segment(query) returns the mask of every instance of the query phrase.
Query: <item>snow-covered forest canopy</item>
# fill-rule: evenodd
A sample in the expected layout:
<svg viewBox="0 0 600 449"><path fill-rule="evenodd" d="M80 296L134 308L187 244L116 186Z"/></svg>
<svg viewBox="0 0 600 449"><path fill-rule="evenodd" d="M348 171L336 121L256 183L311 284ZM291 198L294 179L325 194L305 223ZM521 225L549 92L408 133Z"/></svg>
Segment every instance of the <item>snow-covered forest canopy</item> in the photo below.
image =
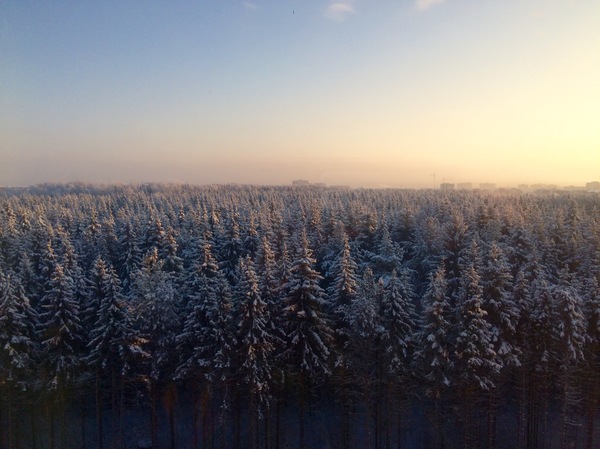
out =
<svg viewBox="0 0 600 449"><path fill-rule="evenodd" d="M51 186L0 195L0 448L130 447L145 438L152 447L231 448L335 447L340 448L532 448L600 447L600 437L595 427L600 391L600 197L589 193L530 195L398 190L347 190L310 187L178 186Z"/></svg>

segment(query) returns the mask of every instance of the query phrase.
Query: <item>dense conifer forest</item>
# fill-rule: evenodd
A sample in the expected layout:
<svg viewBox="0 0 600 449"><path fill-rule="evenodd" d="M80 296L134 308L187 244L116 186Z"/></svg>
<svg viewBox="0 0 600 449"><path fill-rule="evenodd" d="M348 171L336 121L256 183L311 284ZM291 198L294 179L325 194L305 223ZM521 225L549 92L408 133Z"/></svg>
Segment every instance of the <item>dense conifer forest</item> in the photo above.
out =
<svg viewBox="0 0 600 449"><path fill-rule="evenodd" d="M270 449L321 447L347 449L433 448L600 448L597 414L600 393L600 196L592 194L533 194L396 190L348 190L316 187L174 186L102 186L42 186L0 195L0 448L120 448L124 447Z"/></svg>

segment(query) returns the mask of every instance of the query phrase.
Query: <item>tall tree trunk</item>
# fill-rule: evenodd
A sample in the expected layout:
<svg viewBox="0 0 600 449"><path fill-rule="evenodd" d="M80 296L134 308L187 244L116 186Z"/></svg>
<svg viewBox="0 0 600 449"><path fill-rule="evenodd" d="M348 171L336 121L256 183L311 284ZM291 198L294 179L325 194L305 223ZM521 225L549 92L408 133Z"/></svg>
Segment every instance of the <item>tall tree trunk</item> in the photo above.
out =
<svg viewBox="0 0 600 449"><path fill-rule="evenodd" d="M67 433L66 422L66 393L65 388L63 383L61 381L60 392L60 398L59 402L60 412L60 433L61 449L67 449L66 444L66 437Z"/></svg>
<svg viewBox="0 0 600 449"><path fill-rule="evenodd" d="M86 410L85 395L81 395L80 402L80 410L81 408L80 417L81 442L81 448L84 449L86 448L86 433L85 428L86 414Z"/></svg>
<svg viewBox="0 0 600 449"><path fill-rule="evenodd" d="M150 431L151 435L152 447L155 449L159 447L158 440L158 413L157 386L155 381L151 379L150 388Z"/></svg>
<svg viewBox="0 0 600 449"><path fill-rule="evenodd" d="M383 423L384 429L385 445L385 449L391 449L391 410L392 388L391 381L388 379L386 391L386 395L384 415L384 421Z"/></svg>
<svg viewBox="0 0 600 449"><path fill-rule="evenodd" d="M5 395L0 386L0 447L4 447L4 432L3 413L4 407L3 402L2 400Z"/></svg>
<svg viewBox="0 0 600 449"><path fill-rule="evenodd" d="M198 408L200 405L200 398L196 397L192 404L192 441L193 449L199 449L199 444L198 431L199 421L198 423L199 417Z"/></svg>
<svg viewBox="0 0 600 449"><path fill-rule="evenodd" d="M526 436L527 434L526 445L526 449L538 449L538 437L539 415L539 407L537 389L534 374L532 370L529 374L528 384L529 382L528 393L527 420Z"/></svg>
<svg viewBox="0 0 600 449"><path fill-rule="evenodd" d="M13 433L14 429L13 428L13 403L13 396L12 385L8 384L7 387L8 392L7 397L7 435L8 443L7 447L10 449L14 449Z"/></svg>
<svg viewBox="0 0 600 449"><path fill-rule="evenodd" d="M342 442L343 440L343 449L350 449L350 405L348 396L347 391L347 387L344 387L343 410L343 424L342 429L343 437Z"/></svg>
<svg viewBox="0 0 600 449"><path fill-rule="evenodd" d="M100 382L101 376L98 369L96 373L95 386L95 394L96 398L95 402L96 408L96 431L97 445L97 449L103 449L103 431L102 396Z"/></svg>
<svg viewBox="0 0 600 449"><path fill-rule="evenodd" d="M365 406L364 415L364 449L371 449L371 421L372 405L373 401L369 381L365 379L364 383L364 387L365 391L364 394L364 408Z"/></svg>
<svg viewBox="0 0 600 449"><path fill-rule="evenodd" d="M275 400L275 408L276 406L275 415L275 449L280 449L280 435L281 413L281 406L280 399L278 396Z"/></svg>
<svg viewBox="0 0 600 449"><path fill-rule="evenodd" d="M170 439L170 449L176 449L176 420L175 413L176 395L177 397L175 384L170 383L168 387L167 394L167 401L168 407L167 409L169 417Z"/></svg>
<svg viewBox="0 0 600 449"><path fill-rule="evenodd" d="M233 405L234 421L234 449L241 449L241 404L239 388L236 385L234 388L234 400Z"/></svg>
<svg viewBox="0 0 600 449"><path fill-rule="evenodd" d="M208 417L209 411L213 414L212 405L208 401L208 387L204 387L201 392L200 403L201 404L200 411L201 416L200 418L202 423L201 427L202 443L202 448L204 449L208 448L208 433L207 435L208 427ZM208 409L210 405L210 410Z"/></svg>
<svg viewBox="0 0 600 449"><path fill-rule="evenodd" d="M55 449L56 447L55 436L55 415L54 410L55 406L51 403L49 403L47 407L47 411L49 416L50 434L50 449Z"/></svg>
<svg viewBox="0 0 600 449"><path fill-rule="evenodd" d="M597 401L595 395L592 395L588 402L587 409L587 418L586 441L586 449L594 449L594 438L595 416L595 409L597 405L596 403Z"/></svg>
<svg viewBox="0 0 600 449"><path fill-rule="evenodd" d="M16 424L14 428L14 439L16 448L22 448L21 441L21 419L18 419ZM16 409L13 414L18 417L24 415L24 411L21 405L23 401L17 401L17 404L15 405ZM81 448L84 449L86 448Z"/></svg>
<svg viewBox="0 0 600 449"><path fill-rule="evenodd" d="M403 446L402 441L403 434L402 429L402 415L404 409L402 399L402 395L398 392L397 399L397 412L396 410L397 420L396 426L397 434L397 449L402 449Z"/></svg>
<svg viewBox="0 0 600 449"><path fill-rule="evenodd" d="M273 404L268 403L265 410L263 414L264 434L264 449L271 449L271 405Z"/></svg>
<svg viewBox="0 0 600 449"><path fill-rule="evenodd" d="M542 447L546 447L547 443L548 432L549 410L549 398L550 394L549 390L548 379L546 373L542 377L542 420L541 441Z"/></svg>
<svg viewBox="0 0 600 449"><path fill-rule="evenodd" d="M474 392L472 388L468 386L463 388L464 414L463 418L464 420L464 439L463 443L465 449L474 449L476 440L474 428L475 427L474 418Z"/></svg>
<svg viewBox="0 0 600 449"><path fill-rule="evenodd" d="M119 407L118 428L118 432L120 448L125 446L125 442L123 429L123 425L125 409L125 375L121 372L120 379L120 402Z"/></svg>
<svg viewBox="0 0 600 449"><path fill-rule="evenodd" d="M32 449L37 449L37 436L36 429L37 431L36 420L36 410L32 397L30 404L30 425Z"/></svg>
<svg viewBox="0 0 600 449"><path fill-rule="evenodd" d="M487 421L488 443L488 449L496 449L496 421L497 391L495 388L491 388L488 392L488 406Z"/></svg>
<svg viewBox="0 0 600 449"><path fill-rule="evenodd" d="M518 396L518 406L517 429L517 436L516 449L524 449L525 441L525 428L526 406L526 394L527 390L526 385L526 378L524 370L521 370L520 374Z"/></svg>
<svg viewBox="0 0 600 449"><path fill-rule="evenodd" d="M250 449L258 449L257 438L258 438L256 413L255 394L253 386L251 386L249 393L248 418L248 433L249 445Z"/></svg>
<svg viewBox="0 0 600 449"><path fill-rule="evenodd" d="M300 391L300 396L299 419L299 445L300 449L305 449L305 418L306 398L306 394L305 389L304 382L305 381L301 380Z"/></svg>
<svg viewBox="0 0 600 449"><path fill-rule="evenodd" d="M111 448L116 449L117 435L117 410L118 412L117 403L116 380L116 374L114 364L111 364Z"/></svg>

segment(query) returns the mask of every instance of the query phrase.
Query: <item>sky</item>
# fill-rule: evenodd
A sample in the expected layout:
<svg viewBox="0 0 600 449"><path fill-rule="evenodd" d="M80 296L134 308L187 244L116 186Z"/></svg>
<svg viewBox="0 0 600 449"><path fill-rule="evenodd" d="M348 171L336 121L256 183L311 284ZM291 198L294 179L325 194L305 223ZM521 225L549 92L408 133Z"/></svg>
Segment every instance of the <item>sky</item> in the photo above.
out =
<svg viewBox="0 0 600 449"><path fill-rule="evenodd" d="M47 182L129 183L150 182L288 184L294 179L364 187L435 187L441 182L494 182L501 186L541 183L580 185L600 179L600 2L595 0L268 0L143 1L139 0L63 1L3 0L0 4L0 185L26 185Z"/></svg>

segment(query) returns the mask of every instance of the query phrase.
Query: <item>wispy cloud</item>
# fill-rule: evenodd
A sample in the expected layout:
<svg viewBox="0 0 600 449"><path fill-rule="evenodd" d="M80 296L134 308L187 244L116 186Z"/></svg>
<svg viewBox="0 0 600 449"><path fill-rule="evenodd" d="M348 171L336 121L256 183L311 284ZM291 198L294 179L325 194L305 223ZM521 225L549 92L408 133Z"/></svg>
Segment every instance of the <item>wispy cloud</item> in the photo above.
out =
<svg viewBox="0 0 600 449"><path fill-rule="evenodd" d="M446 0L417 0L416 3L416 8L420 10L426 10L432 7L445 1Z"/></svg>
<svg viewBox="0 0 600 449"><path fill-rule="evenodd" d="M244 1L243 4L247 9L251 10L255 10L259 7L256 4L248 1Z"/></svg>
<svg viewBox="0 0 600 449"><path fill-rule="evenodd" d="M342 21L348 16L356 13L352 0L342 0L340 1L336 1L330 2L325 11L325 17L332 20L338 21Z"/></svg>

